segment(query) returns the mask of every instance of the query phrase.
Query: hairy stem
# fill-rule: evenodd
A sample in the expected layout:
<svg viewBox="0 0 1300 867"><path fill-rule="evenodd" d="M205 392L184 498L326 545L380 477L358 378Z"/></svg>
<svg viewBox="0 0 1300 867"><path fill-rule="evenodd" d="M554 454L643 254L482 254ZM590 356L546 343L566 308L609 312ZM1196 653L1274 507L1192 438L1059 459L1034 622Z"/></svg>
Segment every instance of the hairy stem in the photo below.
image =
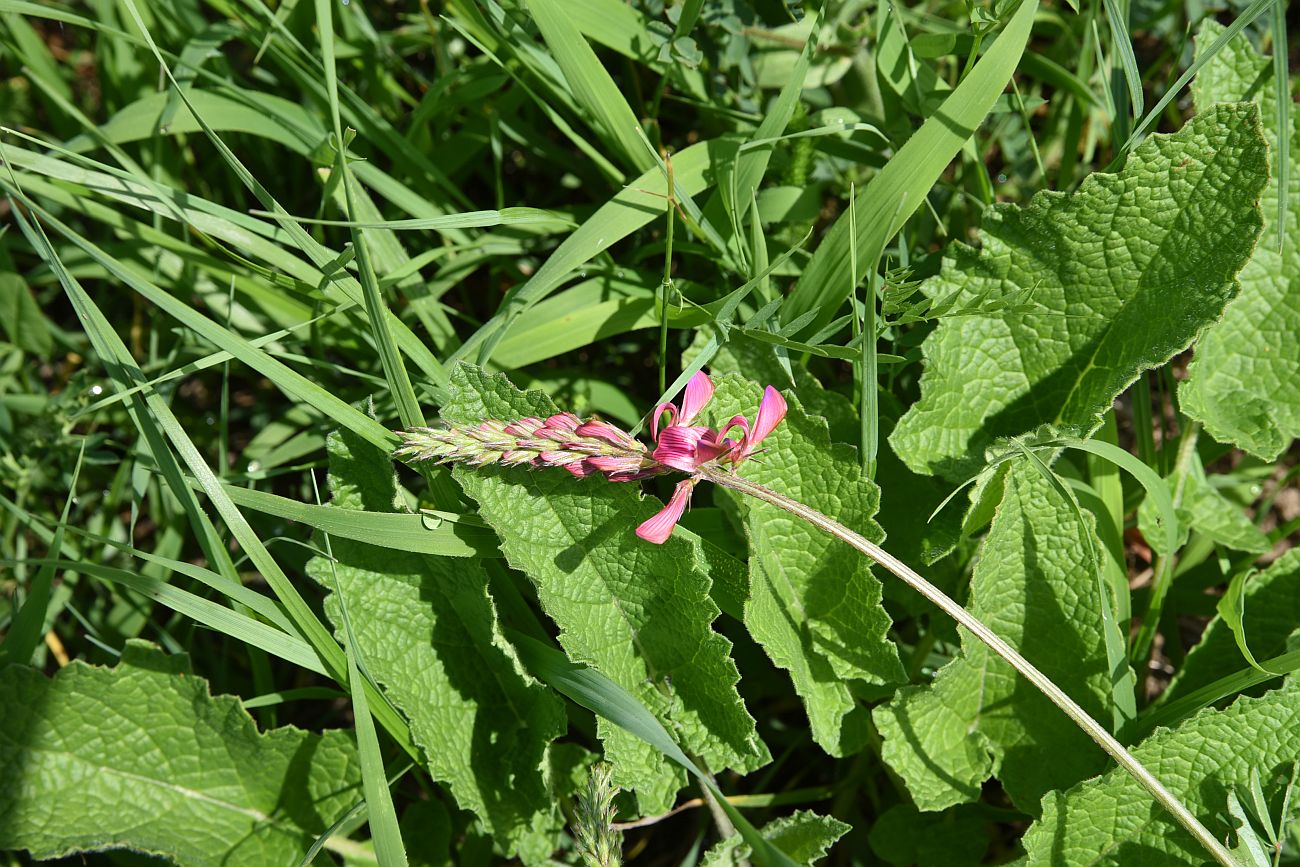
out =
<svg viewBox="0 0 1300 867"><path fill-rule="evenodd" d="M716 484L774 505L804 520L854 548L888 570L937 606L1002 658L1056 705L1126 771L1133 777L1224 867L1237 867L1238 863L1220 841L1197 819L1195 815L1100 724L1053 682L988 627L918 573L877 545L825 515L797 501L727 471L705 465L699 468L699 476Z"/></svg>

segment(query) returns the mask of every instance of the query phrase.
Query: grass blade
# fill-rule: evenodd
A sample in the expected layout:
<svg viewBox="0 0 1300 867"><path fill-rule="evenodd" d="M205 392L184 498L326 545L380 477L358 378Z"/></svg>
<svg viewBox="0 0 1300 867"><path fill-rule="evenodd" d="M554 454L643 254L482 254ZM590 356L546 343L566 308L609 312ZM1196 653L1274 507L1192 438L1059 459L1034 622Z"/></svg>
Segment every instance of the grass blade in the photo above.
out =
<svg viewBox="0 0 1300 867"><path fill-rule="evenodd" d="M22 605L13 616L6 635L0 643L0 666L9 663L24 665L30 664L37 647L40 643L52 593L53 578L56 567L53 562L47 561L39 569L29 585L27 595ZM85 452L85 441L83 440L72 474L68 495L65 501L61 517L48 549L56 555L62 546L63 536L77 488ZM16 590L13 606L17 607Z"/></svg>
<svg viewBox="0 0 1300 867"><path fill-rule="evenodd" d="M532 673L557 691L584 707L644 740L698 779L701 785L708 789L753 851L753 859L758 864L794 867L794 861L765 839L726 798L711 777L703 772L681 749L654 715L621 686L593 669L572 662L560 652L523 633L508 630L521 658Z"/></svg>
<svg viewBox="0 0 1300 867"><path fill-rule="evenodd" d="M597 131L618 150L626 163L641 172L654 166L654 161L641 142L638 119L565 8L556 0L526 0L535 21L580 106L586 110L594 120Z"/></svg>
<svg viewBox="0 0 1300 867"><path fill-rule="evenodd" d="M1278 0L1273 4L1272 25L1274 83L1276 94L1276 125L1278 136L1274 146L1276 161L1275 177L1277 184L1278 196L1276 222L1278 229L1278 248L1281 253L1285 249L1289 191L1289 177L1291 168L1290 149L1293 132L1291 116L1293 107L1289 78L1289 57L1286 13L1288 4L1282 0Z"/></svg>
<svg viewBox="0 0 1300 867"><path fill-rule="evenodd" d="M864 261L876 262L890 240L925 199L933 184L981 123L1012 76L1027 43L1038 4L1036 0L1024 0L994 44L937 110L888 162L851 205L858 227L857 245ZM827 324L850 291L846 274L850 249L849 222L842 214L809 261L782 312L786 323L812 310L818 311L812 330Z"/></svg>

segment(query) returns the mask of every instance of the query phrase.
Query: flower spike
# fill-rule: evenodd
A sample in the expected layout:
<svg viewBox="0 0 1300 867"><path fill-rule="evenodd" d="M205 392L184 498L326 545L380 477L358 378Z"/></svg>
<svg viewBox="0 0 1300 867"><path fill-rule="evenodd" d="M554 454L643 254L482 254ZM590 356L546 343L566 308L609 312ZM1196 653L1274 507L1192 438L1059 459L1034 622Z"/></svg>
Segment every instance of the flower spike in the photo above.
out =
<svg viewBox="0 0 1300 867"><path fill-rule="evenodd" d="M612 482L631 482L674 471L685 473L664 509L636 529L638 537L658 545L666 541L689 503L693 488L702 479L715 479L720 471L730 475L786 417L787 402L775 388L767 386L752 425L744 415L733 416L720 430L694 423L714 396L714 384L702 370L689 380L679 403L661 403L651 416L652 449L609 422L598 419L584 420L570 412L558 412L546 418L526 417L511 421L487 420L471 425L416 429L399 434L403 441L394 456L410 460L461 464L472 468L490 464L563 468L579 479L599 474ZM735 429L739 436L727 437Z"/></svg>

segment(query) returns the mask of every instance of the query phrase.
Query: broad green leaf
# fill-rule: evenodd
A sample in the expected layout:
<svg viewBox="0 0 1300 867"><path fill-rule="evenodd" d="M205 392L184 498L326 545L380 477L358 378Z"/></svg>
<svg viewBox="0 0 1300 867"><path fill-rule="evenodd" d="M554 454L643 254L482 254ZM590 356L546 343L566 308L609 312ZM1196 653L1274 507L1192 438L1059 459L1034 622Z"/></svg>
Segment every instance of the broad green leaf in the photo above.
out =
<svg viewBox="0 0 1300 867"><path fill-rule="evenodd" d="M699 546L677 537L658 547L636 537L634 528L661 508L657 499L641 496L634 485L610 483L600 478L576 479L564 471L493 467L456 470L456 477L480 506L481 516L498 531L507 561L534 580L542 608L560 627L559 642L573 661L589 665L629 691L664 723L688 753L699 757L714 773L728 767L745 773L770 759L737 692L738 672L729 656L730 642L709 628L719 612L709 596L709 580L701 567ZM462 365L454 373L451 399L442 411L446 421L473 424L488 418L546 417L558 410L542 392L519 393L505 379ZM656 750L622 730L599 721L599 730L620 787L635 789L643 813L667 809L685 777Z"/></svg>
<svg viewBox="0 0 1300 867"><path fill-rule="evenodd" d="M1180 495L1175 505L1181 537L1178 544L1185 543L1188 530L1193 530L1230 549L1260 554L1269 550L1272 546L1266 534L1252 522L1242 508L1221 493L1196 471L1192 469L1182 481ZM1139 506L1138 523L1151 547L1157 554L1166 555L1170 552L1166 534L1157 528L1158 516L1156 505L1149 497ZM1177 479L1169 479L1170 489L1177 489Z"/></svg>
<svg viewBox="0 0 1300 867"><path fill-rule="evenodd" d="M1252 772L1260 775L1263 788L1276 812L1279 794L1290 778L1291 765L1300 759L1300 682L1293 680L1260 698L1241 698L1225 710L1205 710L1174 729L1159 731L1131 752L1220 839L1235 837L1236 822L1228 817L1230 795L1249 791ZM1044 798L1042 819L1030 827L1024 839L1028 865L1086 864L1131 867L1164 867L1206 864L1206 851L1158 805L1138 782L1121 770L1113 770L1064 792L1051 792Z"/></svg>
<svg viewBox="0 0 1300 867"><path fill-rule="evenodd" d="M1265 229L1254 254L1239 275L1242 291L1227 307L1221 320L1203 334L1185 380L1178 391L1182 411L1201 421L1211 435L1270 461L1279 456L1300 433L1300 344L1294 337L1300 330L1300 209L1289 207L1281 252L1277 220L1278 180L1272 178L1261 201ZM1199 110L1218 102L1251 101L1259 105L1268 141L1278 141L1276 92L1270 61L1256 52L1245 35L1237 35L1201 69L1192 90ZM1291 112L1289 202L1300 200L1300 112ZM1198 33L1197 46L1202 51L1224 28L1208 20Z"/></svg>
<svg viewBox="0 0 1300 867"><path fill-rule="evenodd" d="M39 357L46 357L54 347L48 323L26 282L17 273L0 273L0 329L8 340L20 349Z"/></svg>
<svg viewBox="0 0 1300 867"><path fill-rule="evenodd" d="M884 812L871 826L869 841L872 850L889 864L906 867L975 867L983 863L990 843L989 817L982 813L980 805L962 805L937 813L923 813L910 804L899 804Z"/></svg>
<svg viewBox="0 0 1300 867"><path fill-rule="evenodd" d="M819 815L810 811L798 811L793 814L776 819L759 829L761 836L799 864L810 865L824 857L829 847L850 830L850 826L830 816ZM702 863L703 867L742 867L751 857L750 847L739 835L724 839L709 850Z"/></svg>
<svg viewBox="0 0 1300 867"><path fill-rule="evenodd" d="M1292 549L1247 582L1244 593L1244 637L1257 660L1266 660L1291 650L1300 617L1300 549ZM1219 617L1211 621L1200 641L1190 650L1182 667L1161 697L1162 705L1173 701L1219 679L1236 673L1246 665L1228 623Z"/></svg>
<svg viewBox="0 0 1300 867"><path fill-rule="evenodd" d="M338 729L319 736L288 727L261 733L235 697L210 695L206 681L192 674L187 656L170 656L143 642L129 642L117 667L105 668L74 661L49 680L36 670L14 665L0 674L0 850L26 849L38 860L102 849L127 848L164 855L183 865L292 864L302 857L316 836L343 814L360 795L356 748L347 733Z"/></svg>
<svg viewBox="0 0 1300 867"><path fill-rule="evenodd" d="M939 671L932 684L903 688L890 703L875 710L874 718L884 740L883 759L901 775L919 809L936 810L979 798L981 783L996 774L1019 809L1037 814L1039 797L1048 790L1065 787L1102 769L1105 757L1080 730L988 648L963 633L962 654ZM1017 460L1005 480L1005 491L973 574L970 606L972 613L1014 646L1099 720L1110 716L1106 703L1110 688L1101 617L1098 550L1090 514L1077 512L1029 461Z"/></svg>
<svg viewBox="0 0 1300 867"><path fill-rule="evenodd" d="M319 557L309 561L308 572L329 590L337 579L366 668L410 722L412 737L423 753L430 775L448 787L459 806L475 813L507 851L535 864L549 856L560 822L545 780L548 745L567 729L563 705L545 687L523 674L513 649L503 636L487 591L487 573L477 560L428 556L384 547L380 536L374 544L332 537L335 566ZM398 512L395 477L388 457L350 432L340 431L329 438L331 509ZM342 635L339 602L331 592L325 609Z"/></svg>
<svg viewBox="0 0 1300 867"><path fill-rule="evenodd" d="M959 478L979 470L985 448L998 437L1019 435L1044 424L1085 435L1099 427L1101 413L1144 370L1164 363L1218 317L1239 288L1234 278L1252 251L1261 225L1258 198L1268 175L1268 155L1254 106L1236 105L1205 110L1173 135L1151 137L1136 149L1118 175L1093 174L1071 195L1042 191L1026 207L1000 206L987 212L978 250L956 243L945 258L941 273L924 286L933 298L956 293L958 307L1030 289L1034 312L1001 311L944 318L923 345L926 364L921 381L921 399L903 416L889 441L914 470Z"/></svg>
<svg viewBox="0 0 1300 867"><path fill-rule="evenodd" d="M892 621L881 605L882 588L865 559L843 544L774 507L741 498L739 505L750 546L750 594L744 609L745 625L778 667L788 670L808 713L813 739L832 755L849 755L862 747L868 734L866 710L857 697L862 686L895 683L906 679L896 649L887 636ZM831 443L824 418L807 415L793 394L786 394L789 408L786 418L763 443L762 451L739 469L742 475L822 511L879 542L884 535L874 520L880 491L864 476L853 447ZM707 410L717 427L738 413L754 418L763 390L733 374L716 378L716 395Z"/></svg>

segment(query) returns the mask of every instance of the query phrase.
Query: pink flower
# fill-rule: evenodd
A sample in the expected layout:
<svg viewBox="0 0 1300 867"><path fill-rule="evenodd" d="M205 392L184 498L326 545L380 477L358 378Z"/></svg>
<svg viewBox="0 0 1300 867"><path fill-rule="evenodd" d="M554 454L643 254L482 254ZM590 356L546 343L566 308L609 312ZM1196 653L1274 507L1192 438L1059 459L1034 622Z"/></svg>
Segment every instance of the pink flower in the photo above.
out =
<svg viewBox="0 0 1300 867"><path fill-rule="evenodd" d="M706 426L691 424L714 394L714 386L708 376L701 371L693 375L685 390L680 411L674 403L659 404L650 423L652 435L657 444L650 457L661 465L694 474L701 465L715 461L726 461L735 466L752 455L757 447L782 421L787 411L786 401L774 387L767 386L752 427L744 416L736 415L719 431ZM666 540L689 502L695 478L679 483L670 502L658 515L641 525L637 532L641 538L658 544ZM733 427L742 430L740 439L730 439L725 436ZM668 423L661 429L659 423L664 413L669 415Z"/></svg>
<svg viewBox="0 0 1300 867"><path fill-rule="evenodd" d="M637 528L636 533L642 539L659 545L667 540L689 503L692 491L698 479L689 478L681 481L676 485L673 496L663 510L644 522Z"/></svg>
<svg viewBox="0 0 1300 867"><path fill-rule="evenodd" d="M702 471L728 464L733 468L752 455L763 440L780 424L786 413L786 402L775 388L767 387L752 425L743 415L733 416L720 430L694 423L714 394L714 385L703 371L695 373L685 388L680 405L669 402L656 407L651 422L654 451L618 427L600 419L583 420L572 413L558 412L544 419L530 416L510 421L488 419L475 424L413 429L400 434L403 442L394 455L410 460L456 463L475 468L497 463L504 466L560 467L579 478L601 473L611 482L632 482L677 470L690 475L678 484L667 506L637 529L639 537L657 544L665 542L689 504L693 488L703 476ZM741 432L738 438L727 437L734 427ZM666 412L668 422L660 426Z"/></svg>

